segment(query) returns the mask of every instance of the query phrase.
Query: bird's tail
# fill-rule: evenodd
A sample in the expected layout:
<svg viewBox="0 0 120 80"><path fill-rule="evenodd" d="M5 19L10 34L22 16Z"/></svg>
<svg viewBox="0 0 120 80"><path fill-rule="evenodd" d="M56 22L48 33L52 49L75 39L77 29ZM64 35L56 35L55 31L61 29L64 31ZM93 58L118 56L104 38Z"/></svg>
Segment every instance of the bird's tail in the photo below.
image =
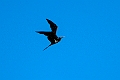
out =
<svg viewBox="0 0 120 80"><path fill-rule="evenodd" d="M50 44L50 45L46 47L43 51L45 50L53 44Z"/></svg>

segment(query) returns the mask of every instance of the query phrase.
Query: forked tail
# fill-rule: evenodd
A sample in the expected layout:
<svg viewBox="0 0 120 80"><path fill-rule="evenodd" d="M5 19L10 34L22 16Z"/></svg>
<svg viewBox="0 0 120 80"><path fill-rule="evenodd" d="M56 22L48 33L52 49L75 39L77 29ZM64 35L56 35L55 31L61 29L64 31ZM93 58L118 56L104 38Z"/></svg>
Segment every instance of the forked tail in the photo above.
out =
<svg viewBox="0 0 120 80"><path fill-rule="evenodd" d="M46 47L43 51L52 45L51 43L50 45Z"/></svg>

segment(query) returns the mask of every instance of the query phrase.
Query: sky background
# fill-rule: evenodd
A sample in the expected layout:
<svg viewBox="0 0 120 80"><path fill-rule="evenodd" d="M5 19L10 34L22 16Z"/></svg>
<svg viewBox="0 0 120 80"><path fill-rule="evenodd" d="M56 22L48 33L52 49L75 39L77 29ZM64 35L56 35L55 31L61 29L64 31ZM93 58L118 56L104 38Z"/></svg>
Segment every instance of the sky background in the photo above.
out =
<svg viewBox="0 0 120 80"><path fill-rule="evenodd" d="M0 80L120 80L120 0L1 0L0 3ZM50 44L44 35L37 34L35 31L41 30L50 31L50 27L46 20L46 18L51 20L58 25L57 36L66 36L59 43L52 46L47 49L48 50L43 51L44 48Z"/></svg>

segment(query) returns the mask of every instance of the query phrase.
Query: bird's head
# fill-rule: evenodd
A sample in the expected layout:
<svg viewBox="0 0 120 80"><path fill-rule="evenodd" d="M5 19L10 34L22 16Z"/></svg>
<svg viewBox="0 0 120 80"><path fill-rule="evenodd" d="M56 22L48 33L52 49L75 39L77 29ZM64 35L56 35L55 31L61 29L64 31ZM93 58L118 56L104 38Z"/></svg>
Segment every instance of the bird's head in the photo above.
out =
<svg viewBox="0 0 120 80"><path fill-rule="evenodd" d="M63 38L66 36L60 36L59 39L59 41Z"/></svg>

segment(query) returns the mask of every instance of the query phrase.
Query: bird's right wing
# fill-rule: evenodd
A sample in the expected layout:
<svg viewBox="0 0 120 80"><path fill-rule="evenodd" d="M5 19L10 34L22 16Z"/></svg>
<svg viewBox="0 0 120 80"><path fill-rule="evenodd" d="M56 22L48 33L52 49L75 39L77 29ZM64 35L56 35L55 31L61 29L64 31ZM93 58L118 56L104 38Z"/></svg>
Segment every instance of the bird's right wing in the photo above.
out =
<svg viewBox="0 0 120 80"><path fill-rule="evenodd" d="M57 29L57 25L50 20L48 19L46 19L47 21L50 25L52 32L56 34Z"/></svg>

